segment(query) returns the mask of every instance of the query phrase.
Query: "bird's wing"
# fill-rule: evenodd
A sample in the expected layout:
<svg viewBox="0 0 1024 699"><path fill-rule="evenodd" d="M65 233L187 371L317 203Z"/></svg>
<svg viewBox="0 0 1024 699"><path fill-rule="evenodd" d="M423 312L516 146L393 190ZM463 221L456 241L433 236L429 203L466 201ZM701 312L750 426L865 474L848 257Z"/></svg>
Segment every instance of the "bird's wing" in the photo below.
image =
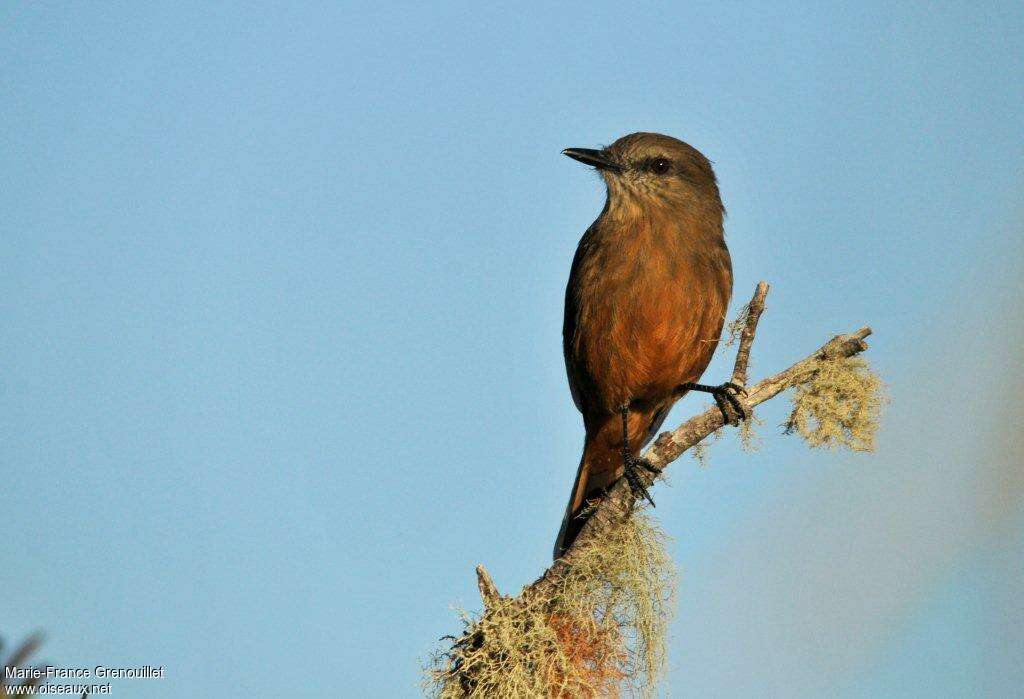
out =
<svg viewBox="0 0 1024 699"><path fill-rule="evenodd" d="M590 229L580 242L575 253L566 289L563 325L563 351L568 381L572 397L578 410L585 413L588 405L594 401L589 399L594 389L594 381L583 362L578 360L576 343L580 309L579 288L579 273L582 262L588 251Z"/></svg>

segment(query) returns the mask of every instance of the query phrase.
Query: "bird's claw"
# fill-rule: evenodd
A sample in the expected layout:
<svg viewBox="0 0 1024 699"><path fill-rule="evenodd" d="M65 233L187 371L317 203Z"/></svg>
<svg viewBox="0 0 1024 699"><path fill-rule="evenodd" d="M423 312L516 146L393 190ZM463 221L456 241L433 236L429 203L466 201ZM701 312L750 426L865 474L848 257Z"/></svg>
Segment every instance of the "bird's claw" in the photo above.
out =
<svg viewBox="0 0 1024 699"><path fill-rule="evenodd" d="M600 499L593 499L591 500L587 500L579 512L574 518L586 521L594 512L596 512L600 504Z"/></svg>
<svg viewBox="0 0 1024 699"><path fill-rule="evenodd" d="M720 387L725 388L731 389L736 392L736 394L745 396L749 395L747 389L743 386L735 383L731 381L726 381Z"/></svg>
<svg viewBox="0 0 1024 699"><path fill-rule="evenodd" d="M652 507L655 507L655 503L640 476L639 469L642 469L655 476L661 473L661 469L654 467L647 459L640 457L630 457L624 461L624 467L623 476L633 493L637 497L642 497L649 502Z"/></svg>
<svg viewBox="0 0 1024 699"><path fill-rule="evenodd" d="M718 390L712 394L722 413L726 425L739 425L740 421L750 418L750 411L739 398L746 395L746 389L729 381L718 387ZM722 402L722 397L735 412L735 419L725 408Z"/></svg>
<svg viewBox="0 0 1024 699"><path fill-rule="evenodd" d="M749 418L749 412L738 396L747 396L747 390L742 386L728 380L719 386L714 387L711 393L723 415L725 423L731 425L738 425L740 421ZM735 413L735 419L726 407L726 403Z"/></svg>
<svg viewBox="0 0 1024 699"><path fill-rule="evenodd" d="M749 412L737 396L747 396L747 390L742 386L732 381L728 381L716 387L692 382L681 385L681 389L710 393L714 399L719 409L722 413L725 424L732 425L738 425L740 421L749 417ZM730 413L730 407L735 412L736 418Z"/></svg>
<svg viewBox="0 0 1024 699"><path fill-rule="evenodd" d="M747 420L750 416L750 412L738 397L742 396L746 397L746 389L729 381L719 386L714 387L718 389L712 393L725 421L725 425L739 425L740 420ZM723 407L721 401L722 397L728 402L730 407L737 412L735 421Z"/></svg>

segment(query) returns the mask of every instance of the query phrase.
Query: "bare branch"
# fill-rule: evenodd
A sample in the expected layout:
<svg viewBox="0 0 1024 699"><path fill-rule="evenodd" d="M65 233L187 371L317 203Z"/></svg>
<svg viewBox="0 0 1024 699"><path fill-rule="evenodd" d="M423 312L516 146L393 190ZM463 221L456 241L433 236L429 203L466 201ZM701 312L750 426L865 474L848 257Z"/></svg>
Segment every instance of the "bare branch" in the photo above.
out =
<svg viewBox="0 0 1024 699"><path fill-rule="evenodd" d="M489 573L481 563L476 568L477 580L478 586L485 608L491 607L501 596L492 578Z"/></svg>
<svg viewBox="0 0 1024 699"><path fill-rule="evenodd" d="M9 667L18 667L23 665L32 655L36 653L43 643L43 635L37 631L31 635L19 646L13 652L5 664Z"/></svg>
<svg viewBox="0 0 1024 699"><path fill-rule="evenodd" d="M740 386L745 386L748 378L748 367L751 349L756 332L758 321L765 308L765 299L770 288L767 282L761 281L757 286L753 297L746 307L745 313L744 326L741 336L733 371L732 382Z"/></svg>

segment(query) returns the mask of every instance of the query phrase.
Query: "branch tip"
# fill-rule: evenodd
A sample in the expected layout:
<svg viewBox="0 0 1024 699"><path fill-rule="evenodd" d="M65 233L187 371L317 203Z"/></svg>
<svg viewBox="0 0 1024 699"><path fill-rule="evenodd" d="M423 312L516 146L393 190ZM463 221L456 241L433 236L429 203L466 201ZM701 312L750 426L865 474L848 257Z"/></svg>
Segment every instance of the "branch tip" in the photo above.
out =
<svg viewBox="0 0 1024 699"><path fill-rule="evenodd" d="M476 571L478 587L485 607L491 607L501 596L492 578L489 573L482 564L476 565Z"/></svg>
<svg viewBox="0 0 1024 699"><path fill-rule="evenodd" d="M731 382L741 386L745 386L748 378L748 368L751 348L756 334L757 325L765 307L765 299L770 288L768 282L762 281L757 285L753 296L746 307L745 318L741 315L744 325L740 338L740 342L737 352Z"/></svg>

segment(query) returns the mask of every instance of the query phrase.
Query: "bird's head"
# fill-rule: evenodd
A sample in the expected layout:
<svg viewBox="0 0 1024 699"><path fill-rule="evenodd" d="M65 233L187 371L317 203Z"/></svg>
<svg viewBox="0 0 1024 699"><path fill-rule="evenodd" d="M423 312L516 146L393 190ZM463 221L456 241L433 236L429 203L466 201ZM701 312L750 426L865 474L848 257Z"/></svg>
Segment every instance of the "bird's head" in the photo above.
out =
<svg viewBox="0 0 1024 699"><path fill-rule="evenodd" d="M608 185L610 199L627 198L641 202L687 205L704 204L721 208L721 201L716 179L711 163L703 154L685 142L662 134L639 132L622 137L603 149L569 148L564 150L563 154L598 169Z"/></svg>

